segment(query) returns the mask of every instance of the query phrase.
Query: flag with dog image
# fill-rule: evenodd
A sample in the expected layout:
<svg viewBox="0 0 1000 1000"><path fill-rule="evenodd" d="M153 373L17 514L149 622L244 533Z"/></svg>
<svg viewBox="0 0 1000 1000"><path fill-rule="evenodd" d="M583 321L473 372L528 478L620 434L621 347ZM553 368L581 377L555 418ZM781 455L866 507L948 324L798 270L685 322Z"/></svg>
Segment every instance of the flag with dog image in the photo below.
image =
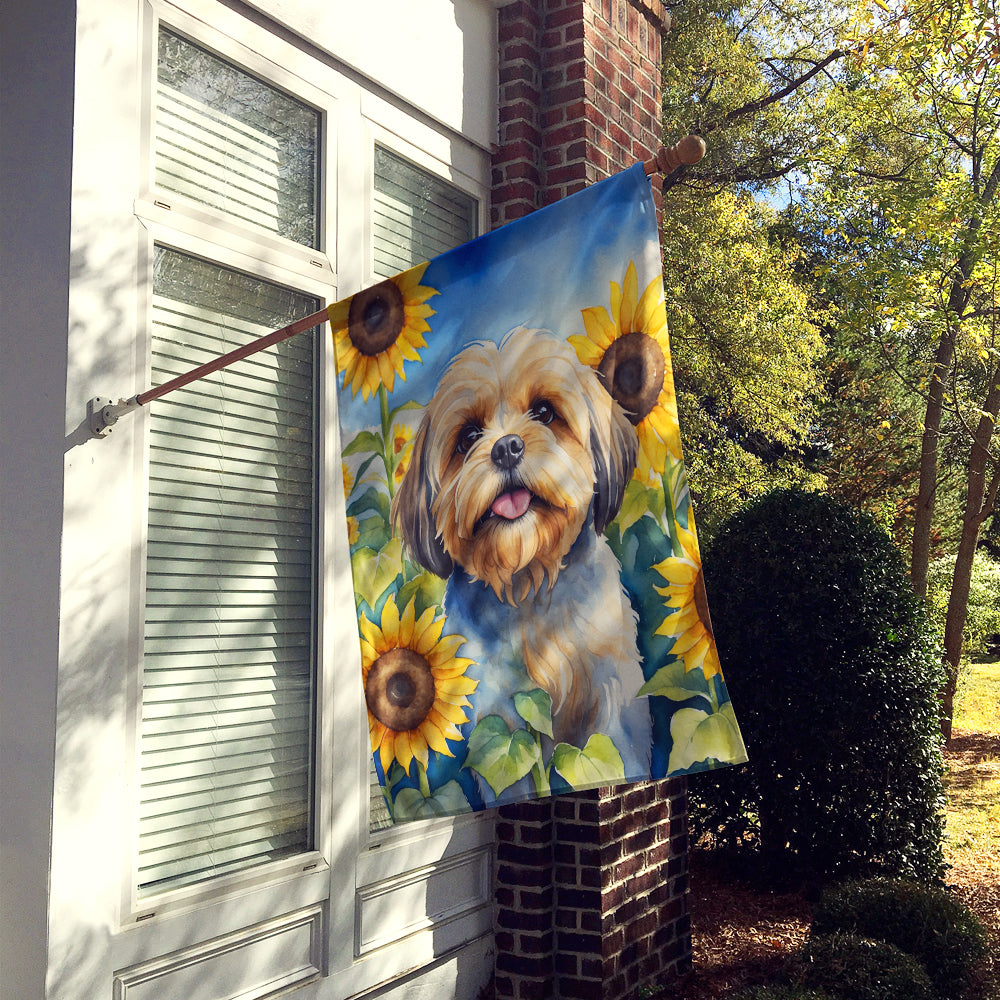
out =
<svg viewBox="0 0 1000 1000"><path fill-rule="evenodd" d="M747 758L712 636L674 398L655 212L649 181L640 165L360 292L329 308L337 370L346 511L373 765L393 821L458 813L560 792L688 773L741 762Z"/></svg>

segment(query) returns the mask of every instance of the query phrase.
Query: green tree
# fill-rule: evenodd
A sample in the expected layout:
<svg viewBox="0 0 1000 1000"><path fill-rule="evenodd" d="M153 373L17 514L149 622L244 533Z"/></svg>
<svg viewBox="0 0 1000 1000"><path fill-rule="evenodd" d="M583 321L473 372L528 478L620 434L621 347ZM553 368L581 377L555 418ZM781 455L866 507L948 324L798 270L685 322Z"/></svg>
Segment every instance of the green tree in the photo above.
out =
<svg viewBox="0 0 1000 1000"><path fill-rule="evenodd" d="M771 235L775 212L748 196L725 192L712 196L676 191L663 230L664 274L677 396L693 495L699 506L699 522L707 531L744 501L774 487L808 480L802 465L802 452L815 416L815 400L820 382L824 347L793 269L794 247L784 246Z"/></svg>
<svg viewBox="0 0 1000 1000"><path fill-rule="evenodd" d="M815 481L805 462L822 382L824 347L807 295L808 282L795 268L799 250L778 225L777 212L757 195L791 174L803 160L801 131L812 128L817 81L844 53L828 48L832 33L824 17L807 3L782 6L717 0L707 3L685 2L672 6L673 26L665 48L663 117L666 136L678 137L692 130L709 138L708 154L696 167L679 169L664 183L668 192L663 230L664 270L679 408L700 522L707 532L742 503L773 486ZM794 39L787 29L789 15L795 20Z"/></svg>
<svg viewBox="0 0 1000 1000"><path fill-rule="evenodd" d="M859 20L856 33L867 55L847 80L826 95L839 140L822 145L822 159L813 166L812 191L842 243L829 268L853 300L868 305L846 319L880 343L923 352L923 368L915 388L924 401L910 569L914 590L925 594L934 536L943 442L949 432L958 433L966 453L957 552L944 634L948 678L943 693L943 729L948 735L974 556L983 524L993 515L1000 473L993 449L994 425L1000 405L1000 354L997 341L997 238L1000 232L1000 64L997 59L1000 28L995 0L916 0L905 5L873 4L867 23Z"/></svg>

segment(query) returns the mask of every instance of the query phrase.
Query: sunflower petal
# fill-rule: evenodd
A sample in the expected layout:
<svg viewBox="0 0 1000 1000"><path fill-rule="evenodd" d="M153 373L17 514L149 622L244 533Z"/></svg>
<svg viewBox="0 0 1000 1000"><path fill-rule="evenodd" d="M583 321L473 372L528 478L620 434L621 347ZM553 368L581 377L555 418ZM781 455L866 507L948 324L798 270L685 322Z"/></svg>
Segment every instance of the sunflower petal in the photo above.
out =
<svg viewBox="0 0 1000 1000"><path fill-rule="evenodd" d="M346 329L348 322L350 308L352 297L349 297L329 306L327 312L332 334L336 337L339 332Z"/></svg>
<svg viewBox="0 0 1000 1000"><path fill-rule="evenodd" d="M406 735L408 739L410 751L423 767L426 771L429 759L429 749L428 744L421 731L419 729L409 731Z"/></svg>
<svg viewBox="0 0 1000 1000"><path fill-rule="evenodd" d="M431 652L440 638L446 619L442 617L425 626L421 632L420 628L415 629L415 638L414 650L425 657Z"/></svg>
<svg viewBox="0 0 1000 1000"><path fill-rule="evenodd" d="M619 337L620 331L613 317L603 307L589 307L581 310L581 313L587 335L594 345L603 352Z"/></svg>
<svg viewBox="0 0 1000 1000"><path fill-rule="evenodd" d="M430 662L435 666L439 663L443 665L454 658L455 653L466 641L465 637L459 634L443 635L428 655Z"/></svg>
<svg viewBox="0 0 1000 1000"><path fill-rule="evenodd" d="M395 647L400 645L400 621L399 612L394 598L391 594L383 608L381 619L381 629L387 649Z"/></svg>
<svg viewBox="0 0 1000 1000"><path fill-rule="evenodd" d="M399 620L398 635L398 641L400 646L405 647L411 646L414 630L415 608L415 598L412 598L407 604Z"/></svg>
<svg viewBox="0 0 1000 1000"><path fill-rule="evenodd" d="M369 621L366 616L362 613L359 619L359 628L363 637L374 649L379 650L381 646L382 632L378 625L376 625Z"/></svg>
<svg viewBox="0 0 1000 1000"><path fill-rule="evenodd" d="M382 740L379 747L379 756L383 774L387 774L393 759L394 753L394 741L391 732L387 731Z"/></svg>
<svg viewBox="0 0 1000 1000"><path fill-rule="evenodd" d="M458 741L462 739L462 735L457 726L468 721L467 715L459 709L458 712L460 718L453 720L448 718L436 707L432 707L427 717L437 728L443 735L447 739Z"/></svg>
<svg viewBox="0 0 1000 1000"><path fill-rule="evenodd" d="M395 371L387 352L384 351L374 356L378 373L382 383L389 392L393 391L395 379Z"/></svg>
<svg viewBox="0 0 1000 1000"><path fill-rule="evenodd" d="M428 716L419 728L420 732L430 749L447 756L451 757L455 756L448 746L444 736L440 729L432 722Z"/></svg>
<svg viewBox="0 0 1000 1000"><path fill-rule="evenodd" d="M638 294L638 284L636 271L634 263L630 260L627 268L622 290L622 296L619 314L619 329L622 336L635 331L634 317Z"/></svg>
<svg viewBox="0 0 1000 1000"><path fill-rule="evenodd" d="M661 328L665 328L665 310L663 302L662 280L658 277L652 280L645 288L636 305L634 317L635 329L651 336L655 335Z"/></svg>
<svg viewBox="0 0 1000 1000"><path fill-rule="evenodd" d="M436 687L437 691L444 695L452 696L457 695L467 695L473 693L477 688L479 680L463 676L454 678L442 678L436 682Z"/></svg>

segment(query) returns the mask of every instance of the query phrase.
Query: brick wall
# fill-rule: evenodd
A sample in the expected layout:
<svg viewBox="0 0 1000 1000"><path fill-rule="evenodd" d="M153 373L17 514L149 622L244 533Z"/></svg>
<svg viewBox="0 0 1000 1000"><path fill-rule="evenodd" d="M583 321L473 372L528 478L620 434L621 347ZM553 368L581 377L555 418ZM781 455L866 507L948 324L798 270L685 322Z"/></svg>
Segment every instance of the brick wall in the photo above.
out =
<svg viewBox="0 0 1000 1000"><path fill-rule="evenodd" d="M515 1000L617 1000L631 996L640 985L683 974L691 965L688 905L686 780L676 779L608 788L501 808L498 815L495 902L496 947L495 996ZM499 9L499 135L493 162L492 222L495 228L653 155L662 140L658 116L661 41L668 18L660 0L515 0Z"/></svg>
<svg viewBox="0 0 1000 1000"><path fill-rule="evenodd" d="M492 222L495 227L576 191L655 152L661 140L659 71L662 34L669 19L661 0L516 0L499 9L499 135L493 162Z"/></svg>
<svg viewBox="0 0 1000 1000"><path fill-rule="evenodd" d="M496 928L496 997L528 999L571 998L614 1000L632 995L640 985L681 975L690 968L690 925L687 906L688 875L687 858L686 783L676 779L603 789L501 808L497 821Z"/></svg>

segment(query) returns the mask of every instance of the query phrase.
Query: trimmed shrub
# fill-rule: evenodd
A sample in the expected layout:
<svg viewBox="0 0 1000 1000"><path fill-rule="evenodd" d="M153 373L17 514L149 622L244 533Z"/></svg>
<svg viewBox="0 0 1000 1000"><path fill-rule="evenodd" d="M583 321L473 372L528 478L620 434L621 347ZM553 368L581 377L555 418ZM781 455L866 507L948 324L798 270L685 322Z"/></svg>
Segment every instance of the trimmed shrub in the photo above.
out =
<svg viewBox="0 0 1000 1000"><path fill-rule="evenodd" d="M960 997L972 970L987 954L987 940L983 926L967 907L942 888L922 886L902 879L874 879L827 888L816 906L812 931L814 935L849 932L891 943L922 963L941 997Z"/></svg>
<svg viewBox="0 0 1000 1000"><path fill-rule="evenodd" d="M697 776L689 783L694 834L712 833L718 846L742 849L754 868L775 874L821 879L882 874L933 880L943 875L943 787L937 693L943 680L940 657L922 605L911 588L900 557L888 535L867 516L828 496L780 489L742 510L724 525L705 553L704 569L720 657L750 757L750 764Z"/></svg>
<svg viewBox="0 0 1000 1000"><path fill-rule="evenodd" d="M824 989L840 1000L934 1000L934 992L928 975L918 960L890 944L849 934L835 934L811 938L798 957L792 969L793 980L802 987Z"/></svg>

